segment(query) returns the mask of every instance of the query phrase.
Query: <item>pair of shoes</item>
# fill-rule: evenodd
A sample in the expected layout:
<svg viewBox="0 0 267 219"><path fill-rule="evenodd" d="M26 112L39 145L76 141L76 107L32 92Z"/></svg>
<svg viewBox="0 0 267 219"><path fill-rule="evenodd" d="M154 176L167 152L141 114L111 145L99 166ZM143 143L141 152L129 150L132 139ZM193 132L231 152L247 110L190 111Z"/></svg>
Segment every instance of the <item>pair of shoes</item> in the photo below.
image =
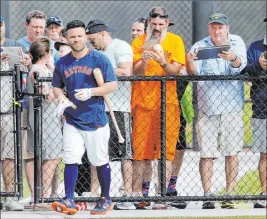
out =
<svg viewBox="0 0 267 219"><path fill-rule="evenodd" d="M166 194L166 196L177 196L178 193L177 192L176 188L168 188Z"/></svg>
<svg viewBox="0 0 267 219"><path fill-rule="evenodd" d="M267 204L266 200L257 200L254 204L254 208L267 208Z"/></svg>
<svg viewBox="0 0 267 219"><path fill-rule="evenodd" d="M136 208L137 209L141 210L148 209L151 204L152 203L148 202L143 201L141 202L135 202L134 205Z"/></svg>
<svg viewBox="0 0 267 219"><path fill-rule="evenodd" d="M96 204L95 208L90 211L91 214L94 215L106 214L109 211L113 209L113 205L111 200L109 199L104 198L106 197L101 197L97 204Z"/></svg>
<svg viewBox="0 0 267 219"><path fill-rule="evenodd" d="M205 201L204 203L203 201L202 209L215 209L215 203L210 201Z"/></svg>
<svg viewBox="0 0 267 219"><path fill-rule="evenodd" d="M156 203L156 202L152 204L152 210L163 210L168 209L168 206L164 203Z"/></svg>
<svg viewBox="0 0 267 219"><path fill-rule="evenodd" d="M58 212L60 213L64 213L69 215L73 215L73 214L77 213L76 204L75 205L74 200L68 199L66 198L59 202L53 202L52 205L51 204L53 210Z"/></svg>
<svg viewBox="0 0 267 219"><path fill-rule="evenodd" d="M136 205L135 207L134 203L130 202L117 202L119 203L115 204L114 209L117 210L134 210L136 209Z"/></svg>
<svg viewBox="0 0 267 219"><path fill-rule="evenodd" d="M185 201L181 200L182 201L175 201L170 203L170 206L180 209L185 209L187 207L187 203Z"/></svg>
<svg viewBox="0 0 267 219"><path fill-rule="evenodd" d="M3 207L8 211L23 211L24 209L24 205L15 200L14 198L9 197L7 198L6 199L3 204Z"/></svg>
<svg viewBox="0 0 267 219"><path fill-rule="evenodd" d="M221 202L221 208L226 209L234 209L234 202L232 201L227 201L229 200Z"/></svg>

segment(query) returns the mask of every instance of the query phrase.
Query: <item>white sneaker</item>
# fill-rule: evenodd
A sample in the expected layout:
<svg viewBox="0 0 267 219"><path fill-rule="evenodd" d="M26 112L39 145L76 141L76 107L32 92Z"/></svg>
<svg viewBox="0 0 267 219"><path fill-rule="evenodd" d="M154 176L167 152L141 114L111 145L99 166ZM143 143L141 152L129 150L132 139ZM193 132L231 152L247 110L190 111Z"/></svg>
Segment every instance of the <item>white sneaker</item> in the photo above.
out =
<svg viewBox="0 0 267 219"><path fill-rule="evenodd" d="M114 207L115 210L135 210L136 208L134 204L135 203L129 202L118 202L120 203L116 203Z"/></svg>
<svg viewBox="0 0 267 219"><path fill-rule="evenodd" d="M265 200L257 200L254 204L254 208L267 208L267 201Z"/></svg>
<svg viewBox="0 0 267 219"><path fill-rule="evenodd" d="M24 205L15 200L14 198L8 197L9 198L5 198L7 199L5 200L3 205L6 210L9 211L23 211L24 209Z"/></svg>

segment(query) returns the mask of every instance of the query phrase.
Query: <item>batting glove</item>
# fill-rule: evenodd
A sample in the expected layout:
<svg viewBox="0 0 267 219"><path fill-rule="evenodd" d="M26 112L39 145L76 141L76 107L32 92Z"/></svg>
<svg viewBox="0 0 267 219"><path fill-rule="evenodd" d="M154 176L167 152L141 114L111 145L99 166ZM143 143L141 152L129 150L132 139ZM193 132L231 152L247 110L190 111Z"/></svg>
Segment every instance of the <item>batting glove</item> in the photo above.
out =
<svg viewBox="0 0 267 219"><path fill-rule="evenodd" d="M64 112L67 107L73 107L71 108L75 109L78 107L72 103L65 95L62 95L58 97L59 103L57 107L56 116L60 117L62 116Z"/></svg>
<svg viewBox="0 0 267 219"><path fill-rule="evenodd" d="M75 89L75 92L77 92L75 95L76 98L81 101L85 101L91 98L93 93L93 92L92 88L86 88L82 89Z"/></svg>

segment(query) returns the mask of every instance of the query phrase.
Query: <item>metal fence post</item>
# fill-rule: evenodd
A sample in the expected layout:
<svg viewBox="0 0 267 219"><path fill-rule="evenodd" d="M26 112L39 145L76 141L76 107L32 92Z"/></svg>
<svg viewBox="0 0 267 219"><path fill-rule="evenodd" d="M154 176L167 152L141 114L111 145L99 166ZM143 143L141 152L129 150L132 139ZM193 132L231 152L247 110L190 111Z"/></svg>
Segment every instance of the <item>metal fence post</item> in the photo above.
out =
<svg viewBox="0 0 267 219"><path fill-rule="evenodd" d="M33 101L34 121L34 203L39 203L40 182L40 140L39 135L40 137L40 132L39 128L40 124L39 120L40 118L40 107L42 100L40 96L33 96ZM39 79L39 74L38 72L34 72L34 94L39 94L39 82L38 77Z"/></svg>
<svg viewBox="0 0 267 219"><path fill-rule="evenodd" d="M21 113L22 113L21 106L20 106L16 104L15 110L16 116L16 123L15 121L16 127L16 132L15 130L16 136L15 140L16 138L17 166L17 180L19 197L22 197L23 195L23 184L22 165L22 137ZM22 91L21 88L21 75L20 68L19 64L16 64L15 67L15 99L18 103L22 98L22 96L20 95Z"/></svg>
<svg viewBox="0 0 267 219"><path fill-rule="evenodd" d="M166 80L162 80L160 81L161 85L161 103L160 110L161 108L160 120L160 125L161 129L160 133L161 145L161 150L160 167L161 173L160 171L161 186L160 184L161 190L161 194L162 196L166 196Z"/></svg>

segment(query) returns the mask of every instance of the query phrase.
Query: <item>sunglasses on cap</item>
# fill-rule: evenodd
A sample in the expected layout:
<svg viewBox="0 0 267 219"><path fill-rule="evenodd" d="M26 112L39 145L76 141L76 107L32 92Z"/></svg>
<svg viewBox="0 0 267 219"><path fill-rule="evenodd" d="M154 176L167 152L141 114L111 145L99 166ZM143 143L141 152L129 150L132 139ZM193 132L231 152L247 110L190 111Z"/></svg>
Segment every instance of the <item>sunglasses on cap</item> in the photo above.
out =
<svg viewBox="0 0 267 219"><path fill-rule="evenodd" d="M48 21L52 22L50 21L57 22L61 22L61 19L59 17L55 16L52 16L48 18Z"/></svg>
<svg viewBox="0 0 267 219"><path fill-rule="evenodd" d="M153 18L160 17L158 18L164 19L168 18L168 15L163 15L158 13L152 12L150 12L149 15L149 17Z"/></svg>
<svg viewBox="0 0 267 219"><path fill-rule="evenodd" d="M146 19L144 18L137 18L133 21L136 22L145 23L146 21Z"/></svg>

